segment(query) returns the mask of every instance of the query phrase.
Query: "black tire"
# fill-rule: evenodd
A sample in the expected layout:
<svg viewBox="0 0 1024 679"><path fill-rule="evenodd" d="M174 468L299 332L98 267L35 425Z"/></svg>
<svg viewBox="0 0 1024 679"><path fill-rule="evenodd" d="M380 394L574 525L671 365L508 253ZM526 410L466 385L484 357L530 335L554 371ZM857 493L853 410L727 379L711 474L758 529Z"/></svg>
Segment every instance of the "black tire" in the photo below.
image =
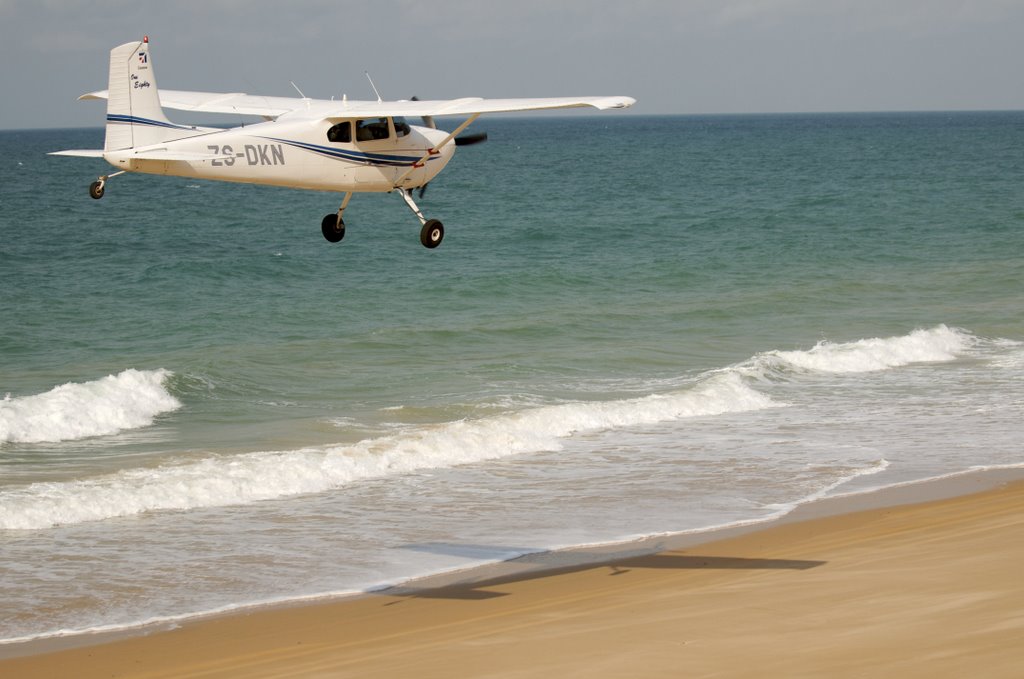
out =
<svg viewBox="0 0 1024 679"><path fill-rule="evenodd" d="M422 227L420 236L421 244L430 249L438 247L442 242L444 235L444 229L442 223L438 220L434 219L430 219Z"/></svg>
<svg viewBox="0 0 1024 679"><path fill-rule="evenodd" d="M325 216L322 222L322 233L325 239L330 242L336 243L342 240L345 234L345 225L343 220L338 219L337 213L332 213Z"/></svg>
<svg viewBox="0 0 1024 679"><path fill-rule="evenodd" d="M96 181L91 184L89 188L89 195L94 199L98 199L102 198L105 192L105 187L103 183Z"/></svg>

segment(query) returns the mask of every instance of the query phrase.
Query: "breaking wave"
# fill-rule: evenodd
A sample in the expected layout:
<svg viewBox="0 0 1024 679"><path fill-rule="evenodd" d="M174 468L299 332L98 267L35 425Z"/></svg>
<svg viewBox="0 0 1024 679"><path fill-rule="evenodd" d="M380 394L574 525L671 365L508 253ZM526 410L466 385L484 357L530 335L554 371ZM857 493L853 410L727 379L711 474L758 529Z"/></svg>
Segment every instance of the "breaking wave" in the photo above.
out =
<svg viewBox="0 0 1024 679"><path fill-rule="evenodd" d="M810 350L772 351L759 354L750 361L738 367L741 372L750 376L767 377L795 373L827 373L834 374L874 372L917 363L950 361L967 352L979 343L978 338L963 330L940 325L934 328L916 330L907 335L887 338L873 338L844 343L820 342Z"/></svg>
<svg viewBox="0 0 1024 679"><path fill-rule="evenodd" d="M143 371L129 369L118 374L83 383L67 383L42 394L13 398L9 395L0 401L0 443L52 443L113 434L123 431L149 426L157 415L178 409L182 405L164 386L171 373L165 370Z"/></svg>
<svg viewBox="0 0 1024 679"><path fill-rule="evenodd" d="M182 510L240 504L332 490L354 482L491 460L519 454L557 450L573 434L655 424L688 418L758 410L784 405L750 386L750 382L773 378L800 379L800 375L852 373L886 370L920 362L950 361L970 351L982 341L965 331L943 325L898 337L866 339L847 343L822 342L807 351L766 351L741 364L710 372L689 387L668 393L602 402L580 402L524 408L498 415L426 426L350 444L210 457L194 462L133 469L94 478L12 487L0 492L0 529L34 529L135 515L157 510ZM81 385L65 385L43 395L2 402L3 441L63 440L91 436L149 424L154 416L180 406L162 385L169 372L129 372Z"/></svg>
<svg viewBox="0 0 1024 679"><path fill-rule="evenodd" d="M607 402L558 404L475 420L454 421L399 434L365 440L353 445L319 447L208 458L192 463L122 471L111 475L59 483L36 483L0 492L0 529L39 529L58 525L128 516L155 510L179 510L238 504L330 490L356 481L490 460L518 454L560 449L560 441L576 433L655 423L685 418L761 409L776 405L770 398L746 386L738 375L722 374L710 378L683 392Z"/></svg>

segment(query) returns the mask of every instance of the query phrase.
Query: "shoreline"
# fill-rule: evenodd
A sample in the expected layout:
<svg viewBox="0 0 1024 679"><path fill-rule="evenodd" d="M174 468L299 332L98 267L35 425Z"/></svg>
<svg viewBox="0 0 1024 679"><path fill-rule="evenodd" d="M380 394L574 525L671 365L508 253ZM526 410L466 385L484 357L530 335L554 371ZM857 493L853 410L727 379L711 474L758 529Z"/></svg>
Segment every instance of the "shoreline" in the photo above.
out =
<svg viewBox="0 0 1024 679"><path fill-rule="evenodd" d="M333 595L242 607L228 611L192 616L186 619L112 631L49 637L0 645L0 668L15 662L32 677L33 666L43 666L62 658L132 646L160 645L169 638L180 635L204 634L201 630L251 624L255 621L294 616L318 615L330 610L371 606L382 600L443 600L443 591L479 592L479 588L508 583L523 583L546 580L640 559L649 559L706 545L716 545L738 540L767 538L773 533L794 526L850 520L855 517L899 507L924 507L996 492L1011 486L1024 492L1024 468L1014 467L961 472L937 478L899 484L875 490L836 495L806 502L781 517L721 528L646 537L641 539L533 553L509 560L432 575L374 591L342 596Z"/></svg>
<svg viewBox="0 0 1024 679"><path fill-rule="evenodd" d="M689 548L742 536L790 524L906 505L923 504L985 492L1012 483L1024 483L1024 465L957 472L937 477L898 483L885 487L823 497L799 503L783 515L705 528L659 534L642 537L540 551L497 562L473 566L415 578L377 590L325 599L323 603L398 592L456 586L483 580L556 570L566 567L608 563L617 559L649 555L664 551ZM257 608L290 607L290 602L283 602ZM301 607L305 602L295 602Z"/></svg>
<svg viewBox="0 0 1024 679"><path fill-rule="evenodd" d="M783 514L694 529L541 550L498 561L453 568L363 590L342 591L297 596L284 599L235 605L219 609L189 613L103 629L61 632L0 642L0 660L60 651L172 631L198 622L271 610L341 603L367 597L416 590L447 587L485 579L556 570L566 567L602 563L620 558L649 555L667 549L681 549L730 538L790 523L906 504L916 504L976 493L1016 480L1024 480L1024 465L959 471L936 477L901 482L878 488L841 493L797 502Z"/></svg>

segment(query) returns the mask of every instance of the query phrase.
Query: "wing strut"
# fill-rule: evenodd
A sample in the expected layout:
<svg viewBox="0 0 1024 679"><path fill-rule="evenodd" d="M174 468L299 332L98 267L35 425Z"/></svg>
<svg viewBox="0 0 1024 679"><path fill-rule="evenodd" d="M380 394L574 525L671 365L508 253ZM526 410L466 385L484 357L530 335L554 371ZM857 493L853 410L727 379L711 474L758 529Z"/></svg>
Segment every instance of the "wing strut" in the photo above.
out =
<svg viewBox="0 0 1024 679"><path fill-rule="evenodd" d="M463 131L480 116L480 113L475 113L446 137L441 143L430 149L404 173L394 182L394 188L400 186L404 180L416 170L421 169L431 156L438 154L439 150L454 140L456 136Z"/></svg>

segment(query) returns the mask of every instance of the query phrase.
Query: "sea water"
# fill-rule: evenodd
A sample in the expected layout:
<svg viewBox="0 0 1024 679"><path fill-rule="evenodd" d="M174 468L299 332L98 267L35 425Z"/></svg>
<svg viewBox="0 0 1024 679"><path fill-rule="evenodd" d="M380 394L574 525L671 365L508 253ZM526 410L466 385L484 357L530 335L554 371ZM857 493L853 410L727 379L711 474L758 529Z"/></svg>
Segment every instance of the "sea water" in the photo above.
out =
<svg viewBox="0 0 1024 679"><path fill-rule="evenodd" d="M135 175L113 178L102 201L88 198L87 185L109 169L102 161L48 157L48 150L102 147L102 129L0 132L0 639L15 640L137 626L255 604L361 591L540 550L769 519L811 499L1024 461L1024 112L674 117L622 115L482 119L474 126L491 134L488 144L462 149L420 202L426 215L443 220L448 235L437 251L419 246L417 221L395 194L355 195L346 212L347 235L339 245L324 242L317 226L341 195Z"/></svg>

